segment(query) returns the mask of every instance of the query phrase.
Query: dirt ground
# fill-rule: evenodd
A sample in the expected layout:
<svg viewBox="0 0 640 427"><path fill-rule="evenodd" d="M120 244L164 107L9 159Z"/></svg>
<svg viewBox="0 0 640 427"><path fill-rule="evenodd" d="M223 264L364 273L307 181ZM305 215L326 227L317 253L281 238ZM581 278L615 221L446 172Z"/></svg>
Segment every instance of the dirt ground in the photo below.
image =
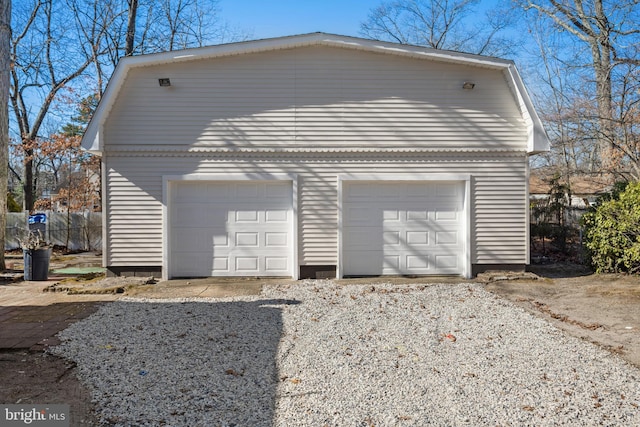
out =
<svg viewBox="0 0 640 427"><path fill-rule="evenodd" d="M75 365L71 362L45 353L41 351L15 350L1 350L0 355L0 403L7 404L70 404L71 417L70 426L96 426L100 425L92 404L90 392L77 380Z"/></svg>
<svg viewBox="0 0 640 427"><path fill-rule="evenodd" d="M583 267L563 264L532 267L533 274L512 276L502 273L481 275L476 281L485 283L486 289L513 302L528 311L549 321L570 334L601 346L634 365L640 368L640 277L621 275L594 275ZM98 426L98 420L94 413L89 391L77 380L74 363L37 351L16 350L0 352L0 403L65 403L71 405L72 426ZM424 283L425 279L396 278L397 283ZM389 279L344 280L340 283L370 283L377 280L389 281ZM437 278L429 281L463 282L460 278ZM135 290L135 296L145 296L144 288ZM152 297L154 286L146 287ZM129 293L125 288L124 295Z"/></svg>
<svg viewBox="0 0 640 427"><path fill-rule="evenodd" d="M547 319L557 327L573 335L594 343L618 355L628 362L640 368L640 276L610 274L596 275L581 266L561 264L559 265L532 266L531 270L539 276L540 280L500 280L487 283L486 289L511 301L537 316Z"/></svg>

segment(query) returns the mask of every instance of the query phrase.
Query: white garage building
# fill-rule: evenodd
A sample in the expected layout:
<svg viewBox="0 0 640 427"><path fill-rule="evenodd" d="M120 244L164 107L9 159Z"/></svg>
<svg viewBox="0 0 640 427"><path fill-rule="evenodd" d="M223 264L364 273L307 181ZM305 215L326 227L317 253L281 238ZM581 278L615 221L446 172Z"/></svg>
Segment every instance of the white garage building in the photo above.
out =
<svg viewBox="0 0 640 427"><path fill-rule="evenodd" d="M512 61L320 33L237 43L121 59L83 139L83 148L103 156L104 264L112 274L160 275L164 278L222 276L338 277L376 275L472 275L491 268L521 269L529 263L528 206L528 156L550 149L548 140Z"/></svg>

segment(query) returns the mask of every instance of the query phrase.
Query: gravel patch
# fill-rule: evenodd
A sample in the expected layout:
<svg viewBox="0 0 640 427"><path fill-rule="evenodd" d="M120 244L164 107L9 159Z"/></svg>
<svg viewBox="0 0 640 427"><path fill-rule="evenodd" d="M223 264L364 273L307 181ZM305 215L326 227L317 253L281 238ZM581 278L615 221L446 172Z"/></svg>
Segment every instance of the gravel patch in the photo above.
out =
<svg viewBox="0 0 640 427"><path fill-rule="evenodd" d="M410 285L363 285L341 286L328 281L304 281L297 284L265 287L260 296L223 299L146 300L129 298L105 305L92 316L71 326L59 335L64 343L51 351L77 362L80 377L92 391L101 418L107 425L236 426L309 426L540 425L640 425L640 371L602 349L561 332L547 322L484 290L480 284Z"/></svg>

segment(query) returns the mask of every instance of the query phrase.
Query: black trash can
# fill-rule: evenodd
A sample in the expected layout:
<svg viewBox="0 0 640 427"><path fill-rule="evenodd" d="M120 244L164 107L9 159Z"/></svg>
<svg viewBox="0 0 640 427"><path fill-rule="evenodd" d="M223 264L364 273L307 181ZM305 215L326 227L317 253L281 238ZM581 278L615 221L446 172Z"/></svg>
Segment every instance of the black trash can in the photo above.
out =
<svg viewBox="0 0 640 427"><path fill-rule="evenodd" d="M51 251L50 247L45 249L23 249L24 269L24 280L29 281L46 281L48 278L48 274Z"/></svg>

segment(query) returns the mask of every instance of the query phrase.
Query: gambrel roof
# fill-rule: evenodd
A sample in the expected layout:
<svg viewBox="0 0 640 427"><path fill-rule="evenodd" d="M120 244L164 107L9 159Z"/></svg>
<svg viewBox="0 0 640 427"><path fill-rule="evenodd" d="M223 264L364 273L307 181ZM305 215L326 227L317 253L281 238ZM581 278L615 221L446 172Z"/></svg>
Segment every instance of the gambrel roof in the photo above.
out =
<svg viewBox="0 0 640 427"><path fill-rule="evenodd" d="M501 71L519 107L523 119L527 127L527 154L533 154L549 150L549 140L513 61L496 58L428 48L322 33L309 34L234 43L122 58L115 69L100 103L83 137L82 145L84 149L100 155L104 150L103 127L127 77L129 70L141 67L151 67L157 65L240 55L311 46L335 47L449 63L497 70Z"/></svg>

